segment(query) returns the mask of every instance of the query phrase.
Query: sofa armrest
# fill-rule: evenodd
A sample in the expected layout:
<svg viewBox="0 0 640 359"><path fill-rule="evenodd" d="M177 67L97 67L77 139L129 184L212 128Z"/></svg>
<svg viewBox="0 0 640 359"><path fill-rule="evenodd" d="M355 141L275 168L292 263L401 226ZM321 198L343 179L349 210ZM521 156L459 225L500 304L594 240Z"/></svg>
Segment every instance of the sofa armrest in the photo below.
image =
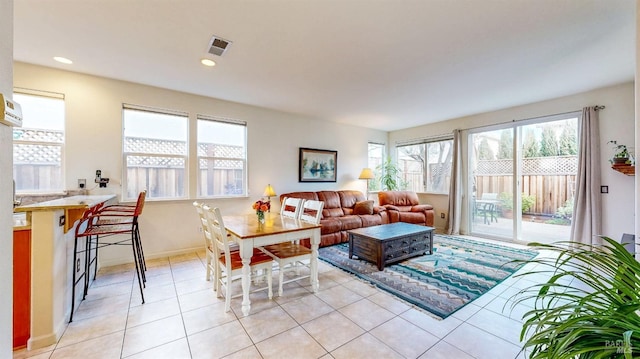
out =
<svg viewBox="0 0 640 359"><path fill-rule="evenodd" d="M399 211L401 210L397 207L393 205L387 204L383 206L387 210Z"/></svg>
<svg viewBox="0 0 640 359"><path fill-rule="evenodd" d="M373 209L373 214L378 214L387 210L388 209L383 206L374 206Z"/></svg>
<svg viewBox="0 0 640 359"><path fill-rule="evenodd" d="M433 208L433 206L428 204L419 204L421 205L416 205L411 208L411 212L421 212L434 209Z"/></svg>

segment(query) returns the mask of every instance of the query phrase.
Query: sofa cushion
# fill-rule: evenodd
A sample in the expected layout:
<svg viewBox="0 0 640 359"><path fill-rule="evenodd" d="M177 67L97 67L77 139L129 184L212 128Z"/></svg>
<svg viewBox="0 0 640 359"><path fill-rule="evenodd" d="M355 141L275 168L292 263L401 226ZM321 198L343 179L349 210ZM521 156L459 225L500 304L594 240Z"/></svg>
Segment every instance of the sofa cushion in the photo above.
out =
<svg viewBox="0 0 640 359"><path fill-rule="evenodd" d="M362 221L360 217L361 216L351 215L347 215L337 218L341 223L342 225L340 230L345 231L360 228L362 227Z"/></svg>
<svg viewBox="0 0 640 359"><path fill-rule="evenodd" d="M356 202L354 208L354 214L357 215L369 215L373 214L374 202L373 200L367 200L369 201L364 201Z"/></svg>
<svg viewBox="0 0 640 359"><path fill-rule="evenodd" d="M339 195L336 191L320 191L316 193L319 200L324 202L323 213L323 218L340 217L344 215L344 212L342 208Z"/></svg>
<svg viewBox="0 0 640 359"><path fill-rule="evenodd" d="M401 206L408 206L410 207L419 204L419 199L416 192L409 191L382 191L378 193L379 198L379 202L381 206L388 205L388 204L400 207Z"/></svg>

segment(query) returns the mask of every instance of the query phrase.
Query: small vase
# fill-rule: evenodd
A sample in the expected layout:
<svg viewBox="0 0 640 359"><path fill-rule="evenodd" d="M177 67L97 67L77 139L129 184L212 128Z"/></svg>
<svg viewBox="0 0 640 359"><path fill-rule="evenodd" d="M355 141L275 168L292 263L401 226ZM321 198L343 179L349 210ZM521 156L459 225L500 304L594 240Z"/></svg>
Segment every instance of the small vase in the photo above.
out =
<svg viewBox="0 0 640 359"><path fill-rule="evenodd" d="M257 214L259 224L264 224L265 222L265 217L264 212L260 211L258 211Z"/></svg>

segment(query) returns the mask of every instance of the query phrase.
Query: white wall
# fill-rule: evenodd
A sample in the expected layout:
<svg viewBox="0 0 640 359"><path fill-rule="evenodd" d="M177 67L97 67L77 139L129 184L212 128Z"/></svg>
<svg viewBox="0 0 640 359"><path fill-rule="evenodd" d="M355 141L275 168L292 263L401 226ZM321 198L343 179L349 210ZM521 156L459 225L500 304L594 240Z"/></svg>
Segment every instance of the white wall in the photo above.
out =
<svg viewBox="0 0 640 359"><path fill-rule="evenodd" d="M387 132L327 122L292 114L126 82L75 73L22 63L14 63L14 87L26 88L65 94L66 123L65 174L67 189L76 189L78 178L86 178L90 183L97 169L110 179L107 189L93 189L90 194L113 193L120 195L122 172L122 103L178 110L188 112L191 118L191 130L195 131L195 114L204 114L248 121L248 149L249 197L241 199L225 199L205 202L221 207L223 213L251 213L251 203L260 198L266 185L271 183L279 194L295 191L313 191L327 189L347 189L366 190L365 182L357 179L362 168L367 166L367 142L386 143ZM191 205L195 191L195 168L191 168L190 175L191 200L147 203L140 221L145 253L149 257L202 246L202 239L197 230L199 225L195 211ZM338 179L336 183L298 183L298 151L299 147L338 150ZM105 251L101 258L108 264L132 257L128 252L110 253Z"/></svg>
<svg viewBox="0 0 640 359"><path fill-rule="evenodd" d="M12 354L12 336L7 333L12 333L13 281L12 271L13 267L12 198L12 132L10 127L0 125L0 265L0 303L0 334L0 358L10 358ZM0 92L6 96L11 97L13 77L12 69L13 53L13 0L0 0Z"/></svg>
<svg viewBox="0 0 640 359"><path fill-rule="evenodd" d="M429 125L391 132L389 136L389 145L393 148L398 141L451 133L456 128L465 129L537 117L580 110L586 106L603 105L607 108L599 112L601 141L601 147L602 185L609 185L609 194L602 196L603 212L603 234L619 240L623 233L635 233L634 201L635 195L634 178L619 173L610 169L609 158L614 154L611 147L606 141L614 140L635 148L634 129L634 82L627 83L551 100L451 120ZM436 218L442 212L446 212L446 208L436 208Z"/></svg>

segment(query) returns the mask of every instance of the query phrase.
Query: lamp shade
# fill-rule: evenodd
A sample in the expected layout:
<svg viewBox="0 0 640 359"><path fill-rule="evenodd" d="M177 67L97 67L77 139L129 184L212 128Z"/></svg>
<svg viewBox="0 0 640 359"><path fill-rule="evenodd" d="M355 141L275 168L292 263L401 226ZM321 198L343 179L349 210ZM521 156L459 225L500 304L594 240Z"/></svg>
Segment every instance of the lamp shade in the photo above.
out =
<svg viewBox="0 0 640 359"><path fill-rule="evenodd" d="M276 195L276 193L273 187L269 184L268 184L265 189L263 195L269 197L277 196Z"/></svg>
<svg viewBox="0 0 640 359"><path fill-rule="evenodd" d="M375 176L373 172L370 168L363 168L361 172L358 179L366 179L366 180L375 178Z"/></svg>

